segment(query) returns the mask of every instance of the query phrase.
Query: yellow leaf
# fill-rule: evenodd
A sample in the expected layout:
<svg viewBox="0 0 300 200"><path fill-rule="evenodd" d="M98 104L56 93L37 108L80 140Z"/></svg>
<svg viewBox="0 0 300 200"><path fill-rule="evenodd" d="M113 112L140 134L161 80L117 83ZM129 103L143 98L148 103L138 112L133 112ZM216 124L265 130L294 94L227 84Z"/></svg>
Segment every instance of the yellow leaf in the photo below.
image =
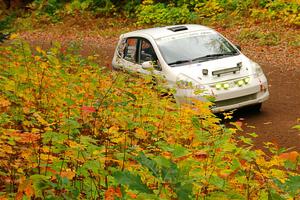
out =
<svg viewBox="0 0 300 200"><path fill-rule="evenodd" d="M70 179L70 180L74 178L75 176L75 172L71 171L64 171L66 172L61 172L61 175L60 173L61 177L64 177Z"/></svg>
<svg viewBox="0 0 300 200"><path fill-rule="evenodd" d="M17 38L18 36L19 35L14 33L10 35L9 39L12 40Z"/></svg>
<svg viewBox="0 0 300 200"><path fill-rule="evenodd" d="M34 113L33 115L37 120L39 122L43 125L48 125L48 122L43 119L38 113Z"/></svg>
<svg viewBox="0 0 300 200"><path fill-rule="evenodd" d="M119 127L117 126L113 126L109 128L109 133L117 133L119 129Z"/></svg>
<svg viewBox="0 0 300 200"><path fill-rule="evenodd" d="M42 53L44 51L41 49L42 48L38 46L37 45L36 50L38 53Z"/></svg>
<svg viewBox="0 0 300 200"><path fill-rule="evenodd" d="M7 107L11 104L10 101L7 100L1 97L0 98L0 107Z"/></svg>
<svg viewBox="0 0 300 200"><path fill-rule="evenodd" d="M36 61L40 61L41 59L41 57L39 56L34 56L34 60Z"/></svg>
<svg viewBox="0 0 300 200"><path fill-rule="evenodd" d="M136 134L135 133L136 138L142 139L146 139L147 137L147 133L144 129L140 128L138 128L135 130Z"/></svg>
<svg viewBox="0 0 300 200"><path fill-rule="evenodd" d="M279 169L270 169L271 176L275 177L283 183L285 182L287 177L286 178L286 173L283 171Z"/></svg>

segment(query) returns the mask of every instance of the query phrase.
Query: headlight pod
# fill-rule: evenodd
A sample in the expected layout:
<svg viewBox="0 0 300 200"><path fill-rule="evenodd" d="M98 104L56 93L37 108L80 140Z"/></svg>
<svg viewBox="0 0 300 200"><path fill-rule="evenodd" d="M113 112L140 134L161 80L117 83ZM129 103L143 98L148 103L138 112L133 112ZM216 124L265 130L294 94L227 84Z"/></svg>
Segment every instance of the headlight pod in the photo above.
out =
<svg viewBox="0 0 300 200"><path fill-rule="evenodd" d="M251 64L254 74L255 77L258 77L263 74L263 71L259 64L255 63L256 62L251 61Z"/></svg>
<svg viewBox="0 0 300 200"><path fill-rule="evenodd" d="M201 90L205 89L205 87L197 82L197 81L192 78L188 76L183 74L179 74L176 78L176 84L177 88L182 89L201 89Z"/></svg>

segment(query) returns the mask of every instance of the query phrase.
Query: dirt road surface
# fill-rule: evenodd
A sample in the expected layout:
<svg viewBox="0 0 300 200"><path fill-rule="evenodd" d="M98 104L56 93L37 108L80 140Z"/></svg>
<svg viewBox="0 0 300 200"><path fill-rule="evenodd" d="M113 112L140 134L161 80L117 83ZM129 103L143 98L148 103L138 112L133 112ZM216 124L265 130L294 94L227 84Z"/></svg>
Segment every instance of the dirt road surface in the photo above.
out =
<svg viewBox="0 0 300 200"><path fill-rule="evenodd" d="M242 127L246 133L256 132L258 137L254 138L255 148L264 148L264 143L269 141L274 143L281 147L288 148L295 150L300 151L300 131L291 128L298 123L299 125L300 111L300 48L299 44L295 44L295 38L300 35L299 28L277 26L273 24L269 27L264 24L253 26L235 26L227 28L219 26L213 27L235 43L241 45L244 54L261 65L269 81L270 99L264 103L260 113L254 113L247 109L238 110L234 115L234 119L242 122ZM98 54L99 63L104 66L109 66L111 63L113 52L120 33L135 29L135 27L128 28L124 25L120 28L112 26L101 26L96 21L94 27L87 27L75 22L70 26L63 24L53 26L49 25L39 30L21 32L20 35L27 40L34 46L49 47L53 41L58 41L65 45L76 44L80 46L82 55ZM280 36L280 41L275 45L271 46L260 44L261 40L254 38L244 40L238 37L243 32L248 30L250 34L253 31L261 31L267 34L275 32Z"/></svg>

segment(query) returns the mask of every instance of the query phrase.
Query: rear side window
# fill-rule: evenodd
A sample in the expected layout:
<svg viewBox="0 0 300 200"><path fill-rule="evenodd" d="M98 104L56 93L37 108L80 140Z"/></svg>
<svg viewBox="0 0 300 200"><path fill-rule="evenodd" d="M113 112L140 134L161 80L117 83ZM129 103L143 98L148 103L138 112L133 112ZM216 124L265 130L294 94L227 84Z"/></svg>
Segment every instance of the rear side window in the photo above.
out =
<svg viewBox="0 0 300 200"><path fill-rule="evenodd" d="M118 55L123 58L124 56L124 52L126 45L126 38L123 38L120 42L119 47L118 45L117 51Z"/></svg>
<svg viewBox="0 0 300 200"><path fill-rule="evenodd" d="M126 46L124 52L124 59L125 59L131 62L136 63L137 53L138 39L136 38L128 38L126 42Z"/></svg>

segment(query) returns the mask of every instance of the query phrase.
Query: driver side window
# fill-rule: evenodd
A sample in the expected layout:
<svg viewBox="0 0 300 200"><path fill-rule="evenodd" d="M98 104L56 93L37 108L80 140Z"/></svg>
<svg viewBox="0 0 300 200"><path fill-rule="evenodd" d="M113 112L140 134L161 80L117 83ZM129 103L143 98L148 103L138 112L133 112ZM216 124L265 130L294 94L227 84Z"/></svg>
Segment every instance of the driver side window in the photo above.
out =
<svg viewBox="0 0 300 200"><path fill-rule="evenodd" d="M143 62L152 61L153 64L155 69L161 71L161 69L159 65L158 59L155 52L153 47L149 41L145 39L141 39L140 42L140 46L139 63L142 64Z"/></svg>
<svg viewBox="0 0 300 200"><path fill-rule="evenodd" d="M141 42L140 60L140 64L141 63L148 61L156 61L156 55L152 46L147 40L142 39Z"/></svg>

